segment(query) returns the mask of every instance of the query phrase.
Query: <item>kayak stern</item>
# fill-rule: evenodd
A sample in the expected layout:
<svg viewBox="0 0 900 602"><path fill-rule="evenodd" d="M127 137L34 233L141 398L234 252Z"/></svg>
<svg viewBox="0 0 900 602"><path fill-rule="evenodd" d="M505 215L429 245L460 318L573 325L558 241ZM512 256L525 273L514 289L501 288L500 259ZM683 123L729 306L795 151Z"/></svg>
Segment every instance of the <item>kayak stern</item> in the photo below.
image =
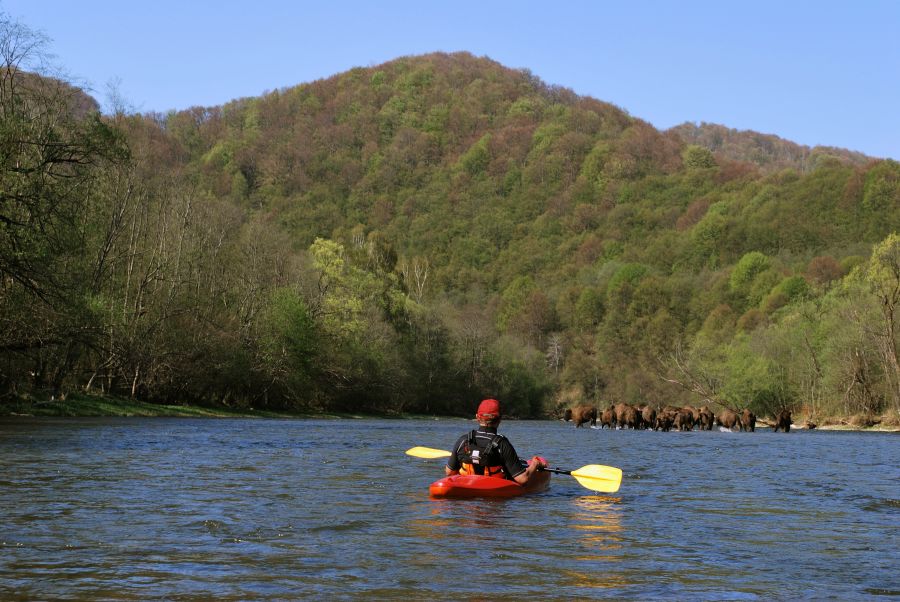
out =
<svg viewBox="0 0 900 602"><path fill-rule="evenodd" d="M506 498L544 491L549 488L551 473L546 471L540 471L533 474L525 486L520 485L514 481L500 477L473 475L455 475L443 478L431 484L429 488L431 498L464 498L487 497Z"/></svg>

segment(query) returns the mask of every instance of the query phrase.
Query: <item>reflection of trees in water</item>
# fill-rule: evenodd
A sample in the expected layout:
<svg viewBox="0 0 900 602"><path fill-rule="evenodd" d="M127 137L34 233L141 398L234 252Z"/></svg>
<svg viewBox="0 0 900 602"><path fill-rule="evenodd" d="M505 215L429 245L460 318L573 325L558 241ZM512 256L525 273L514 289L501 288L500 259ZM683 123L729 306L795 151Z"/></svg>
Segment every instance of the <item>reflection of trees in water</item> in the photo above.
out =
<svg viewBox="0 0 900 602"><path fill-rule="evenodd" d="M618 496L595 495L573 498L564 515L542 517L565 529L548 536L548 545L541 553L543 560L552 570L529 575L527 570L519 576L519 585L524 585L534 578L536 586L546 587L548 579L555 581L555 587L594 588L605 589L626 587L634 582L623 569L622 562L629 557L623 550L625 541L622 501ZM519 532L537 528L528 521L523 521L510 508L508 500L477 499L471 500L432 501L427 514L406 522L406 532L418 541L430 543L407 562L416 567L437 566L444 562L447 545L454 541L470 541L476 533L479 549L503 550L514 557L531 555L533 550L520 549Z"/></svg>
<svg viewBox="0 0 900 602"><path fill-rule="evenodd" d="M421 518L407 522L407 531L424 540L442 540L473 528L478 529L479 535L493 529L499 529L509 522L502 510L505 500L478 499L474 500L432 500L428 518Z"/></svg>
<svg viewBox="0 0 900 602"><path fill-rule="evenodd" d="M585 566L584 571L564 570L565 575L572 580L572 584L581 587L608 588L625 586L629 582L622 573L609 566L609 563L621 563L622 557L618 551L623 547L624 533L621 498L616 496L582 496L575 500L573 511L570 519L576 538L573 542L580 544L580 553L574 554L573 559Z"/></svg>
<svg viewBox="0 0 900 602"><path fill-rule="evenodd" d="M503 550L508 544L508 533L503 527L509 525L510 517L504 513L504 500L475 499L471 500L430 500L427 515L419 515L415 518L404 522L404 534L407 543L400 546L408 545L410 541L425 545L417 545L415 554L405 559L406 564L414 570L426 571L443 570L447 563L448 550L457 547L459 543L477 541L479 546L487 550ZM451 572L446 578L452 581L458 577Z"/></svg>

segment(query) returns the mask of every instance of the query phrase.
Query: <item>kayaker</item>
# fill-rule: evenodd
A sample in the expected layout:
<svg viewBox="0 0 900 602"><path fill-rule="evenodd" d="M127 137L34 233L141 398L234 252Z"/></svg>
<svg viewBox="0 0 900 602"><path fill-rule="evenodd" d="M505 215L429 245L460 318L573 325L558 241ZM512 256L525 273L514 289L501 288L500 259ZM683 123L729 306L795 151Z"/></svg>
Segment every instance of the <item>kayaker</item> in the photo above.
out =
<svg viewBox="0 0 900 602"><path fill-rule="evenodd" d="M520 460L516 451L506 437L497 433L501 418L500 403L494 399L485 399L479 405L476 414L479 428L461 436L454 445L452 453L445 468L446 476L458 474L481 474L491 476L500 476L512 480L521 485L525 485L536 471L548 464L541 458L535 455L528 464Z"/></svg>

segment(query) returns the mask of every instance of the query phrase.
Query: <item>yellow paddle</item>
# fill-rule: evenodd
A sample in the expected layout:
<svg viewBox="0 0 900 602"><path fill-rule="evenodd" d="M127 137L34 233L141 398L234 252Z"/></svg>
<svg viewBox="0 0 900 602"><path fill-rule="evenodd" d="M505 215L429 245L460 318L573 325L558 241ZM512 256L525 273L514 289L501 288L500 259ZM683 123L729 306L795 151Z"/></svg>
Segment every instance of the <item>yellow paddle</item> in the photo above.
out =
<svg viewBox="0 0 900 602"><path fill-rule="evenodd" d="M409 449L405 453L411 456L420 458L431 459L445 457L450 457L451 452L443 450L417 446Z"/></svg>
<svg viewBox="0 0 900 602"><path fill-rule="evenodd" d="M584 466L576 470L565 470L554 468L546 468L543 470L559 474L564 474L572 476L585 488L600 492L611 493L618 491L622 478L622 472L619 468L608 466L592 464Z"/></svg>
<svg viewBox="0 0 900 602"><path fill-rule="evenodd" d="M584 466L575 470L566 470L555 468L543 468L548 472L573 476L581 485L590 490L607 493L613 493L619 490L622 478L622 472L620 468L593 464ZM429 459L448 457L452 454L448 451L418 446L408 449L405 454L415 457Z"/></svg>

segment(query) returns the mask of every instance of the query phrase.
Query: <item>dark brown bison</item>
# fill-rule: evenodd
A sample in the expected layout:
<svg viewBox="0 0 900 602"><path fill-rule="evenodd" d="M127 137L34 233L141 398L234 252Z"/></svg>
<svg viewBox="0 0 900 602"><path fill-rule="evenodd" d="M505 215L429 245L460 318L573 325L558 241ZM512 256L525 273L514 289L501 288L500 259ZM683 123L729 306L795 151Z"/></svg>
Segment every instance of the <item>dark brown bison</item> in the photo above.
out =
<svg viewBox="0 0 900 602"><path fill-rule="evenodd" d="M597 416L597 408L588 404L581 404L571 408L571 414L567 409L567 414L576 427L580 427L584 424L589 422L591 426L596 426Z"/></svg>
<svg viewBox="0 0 900 602"><path fill-rule="evenodd" d="M673 427L675 418L679 411L679 409L668 406L661 409L657 414L655 426L658 431L668 432Z"/></svg>
<svg viewBox="0 0 900 602"><path fill-rule="evenodd" d="M613 430L616 426L616 415L614 407L612 405L602 412L600 419L601 429L605 426Z"/></svg>
<svg viewBox="0 0 900 602"><path fill-rule="evenodd" d="M792 418L791 411L786 409L782 409L776 417L774 432L778 432L781 427L785 433L790 432Z"/></svg>
<svg viewBox="0 0 900 602"><path fill-rule="evenodd" d="M642 407L641 411L642 427L652 429L656 423L657 412L655 408L649 404Z"/></svg>
<svg viewBox="0 0 900 602"><path fill-rule="evenodd" d="M700 409L689 405L688 406L684 406L683 410L686 410L690 412L692 416L692 424L698 423L700 419Z"/></svg>
<svg viewBox="0 0 900 602"><path fill-rule="evenodd" d="M730 409L723 409L716 417L716 422L717 424L726 428L731 429L735 426L740 426L739 415Z"/></svg>
<svg viewBox="0 0 900 602"><path fill-rule="evenodd" d="M706 406L702 406L699 411L699 419L698 423L700 430L712 430L715 420L715 416L711 410Z"/></svg>
<svg viewBox="0 0 900 602"><path fill-rule="evenodd" d="M673 425L678 431L692 431L694 424L694 419L692 410L690 407L686 407L679 410L677 414L675 415Z"/></svg>
<svg viewBox="0 0 900 602"><path fill-rule="evenodd" d="M754 413L748 409L744 409L740 417L740 427L742 431L755 432L756 417Z"/></svg>
<svg viewBox="0 0 900 602"><path fill-rule="evenodd" d="M635 407L624 403L620 403L615 406L617 425L621 428L629 427L635 429L639 427L640 423L640 414Z"/></svg>

